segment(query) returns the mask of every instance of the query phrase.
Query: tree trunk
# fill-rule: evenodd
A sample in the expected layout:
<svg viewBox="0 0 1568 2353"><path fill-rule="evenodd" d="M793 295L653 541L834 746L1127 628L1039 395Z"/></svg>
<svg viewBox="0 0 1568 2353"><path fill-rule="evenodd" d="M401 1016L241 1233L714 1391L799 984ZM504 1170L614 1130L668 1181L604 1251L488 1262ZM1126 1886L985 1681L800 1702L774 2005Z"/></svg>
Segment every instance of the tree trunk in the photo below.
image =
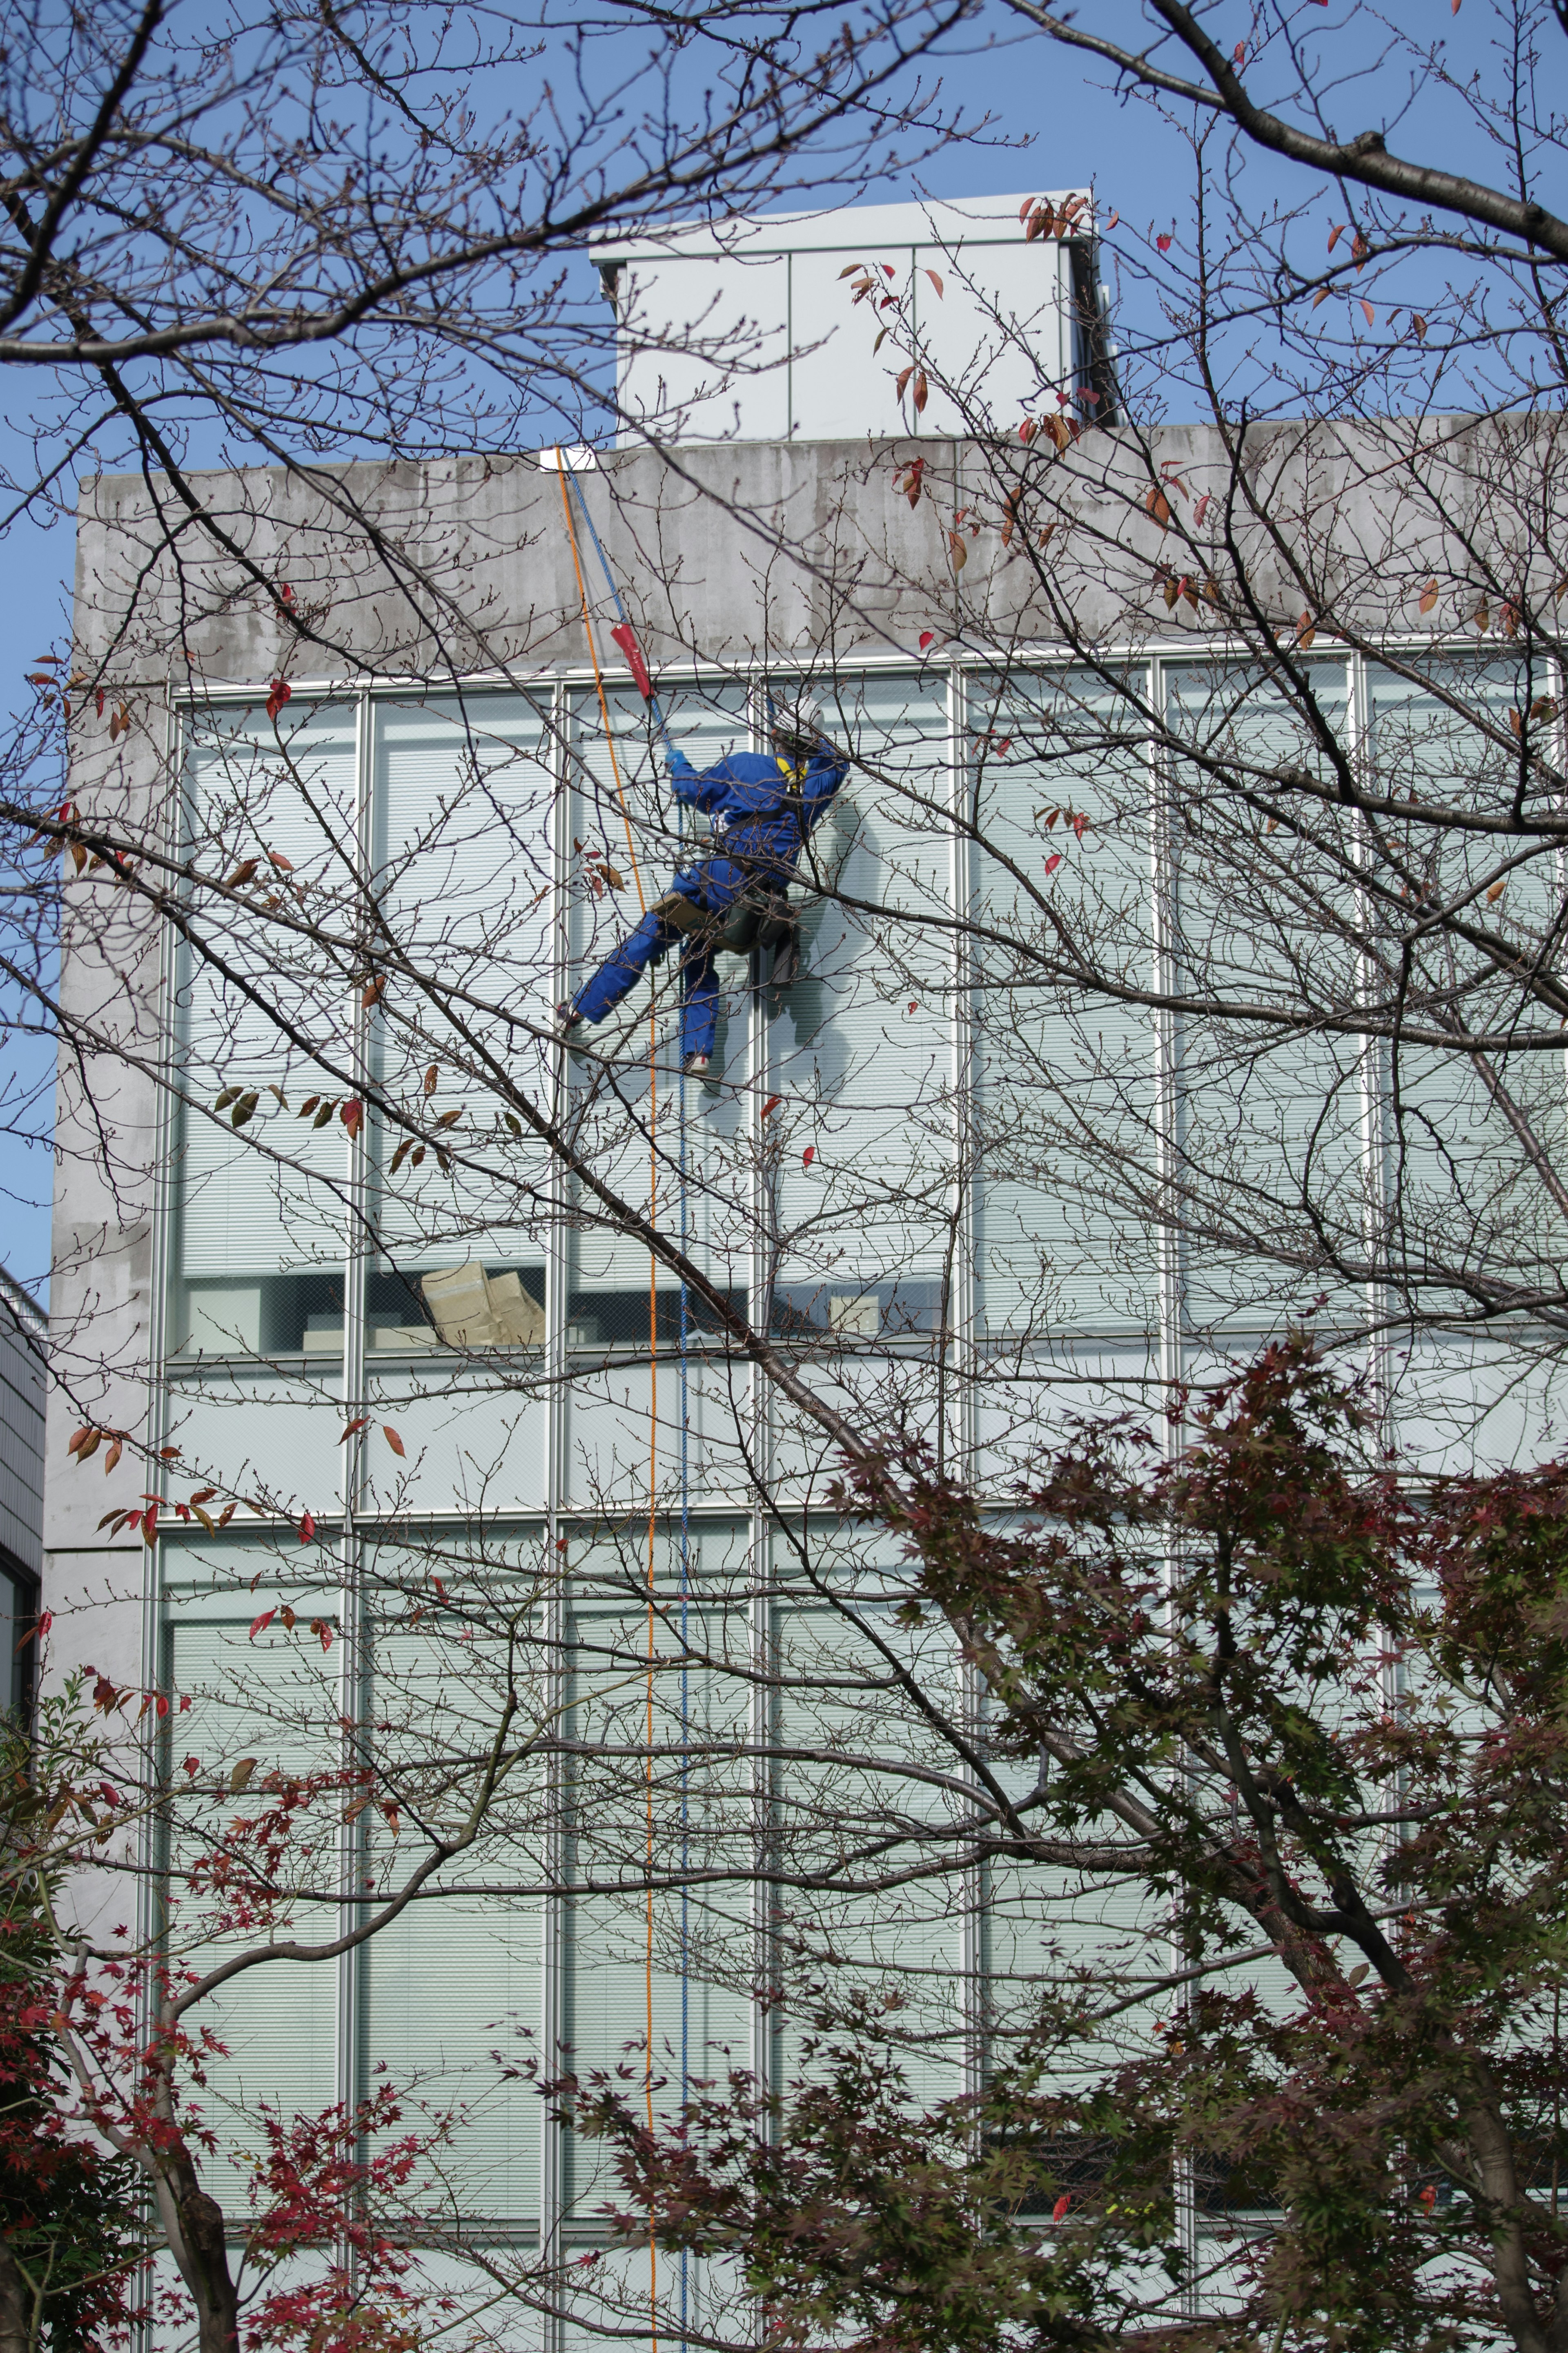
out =
<svg viewBox="0 0 1568 2353"><path fill-rule="evenodd" d="M32 2300L6 2240L0 2235L0 2353L34 2353L32 2324Z"/></svg>
<svg viewBox="0 0 1568 2353"><path fill-rule="evenodd" d="M165 2158L158 2179L159 2203L173 2255L195 2306L199 2353L238 2353L237 2295L227 2258L223 2211L216 2200L202 2189L192 2159L182 2150L171 2159Z"/></svg>
<svg viewBox="0 0 1568 2353"><path fill-rule="evenodd" d="M178 2206L182 2228L192 2265L186 2279L197 2304L199 2353L237 2353L238 2340L237 2292L228 2266L222 2209L194 2179L182 2187Z"/></svg>

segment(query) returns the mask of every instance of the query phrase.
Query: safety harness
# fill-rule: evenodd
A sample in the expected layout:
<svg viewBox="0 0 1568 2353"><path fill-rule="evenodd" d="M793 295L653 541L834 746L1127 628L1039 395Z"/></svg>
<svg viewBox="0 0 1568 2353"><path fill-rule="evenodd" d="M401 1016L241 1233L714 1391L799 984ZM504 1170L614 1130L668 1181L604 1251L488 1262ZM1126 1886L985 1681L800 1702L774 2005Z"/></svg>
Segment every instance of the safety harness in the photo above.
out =
<svg viewBox="0 0 1568 2353"><path fill-rule="evenodd" d="M683 894L673 891L655 902L653 912L683 937L700 938L715 949L742 955L771 952L773 959L767 983L775 998L797 978L800 965L799 912L788 894L787 883L782 887L759 870L740 897L722 912L709 912ZM803 744L795 747L802 755L796 763L779 757L779 770L797 791L804 782L807 759L816 746ZM744 868L753 863L741 856L733 861Z"/></svg>

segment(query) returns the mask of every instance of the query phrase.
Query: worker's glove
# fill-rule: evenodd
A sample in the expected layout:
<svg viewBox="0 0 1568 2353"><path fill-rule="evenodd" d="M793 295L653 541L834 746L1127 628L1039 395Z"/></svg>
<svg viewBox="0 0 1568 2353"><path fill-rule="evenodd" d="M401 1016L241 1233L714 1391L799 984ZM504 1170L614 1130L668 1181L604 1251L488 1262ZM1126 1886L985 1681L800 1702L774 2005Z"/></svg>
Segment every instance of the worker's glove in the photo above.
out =
<svg viewBox="0 0 1568 2353"><path fill-rule="evenodd" d="M678 793L695 780L696 773L685 754L676 748L672 748L666 756L667 774Z"/></svg>

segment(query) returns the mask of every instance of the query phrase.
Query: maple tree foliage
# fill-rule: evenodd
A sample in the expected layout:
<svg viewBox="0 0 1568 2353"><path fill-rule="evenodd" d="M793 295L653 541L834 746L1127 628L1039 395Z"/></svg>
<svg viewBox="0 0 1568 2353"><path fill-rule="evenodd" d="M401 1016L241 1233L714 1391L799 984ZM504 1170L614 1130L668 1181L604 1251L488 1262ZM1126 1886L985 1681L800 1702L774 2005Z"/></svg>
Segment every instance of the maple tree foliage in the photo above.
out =
<svg viewBox="0 0 1568 2353"><path fill-rule="evenodd" d="M0 2339L8 2353L106 2353L139 2318L216 2353L310 2345L320 2353L405 2353L432 2313L452 2308L409 2253L409 2235L444 2206L438 2156L453 2124L384 2082L359 2102L303 2114L263 2099L255 2118L260 2147L241 2169L241 2203L226 2212L204 2179L219 2147L208 2073L226 2047L200 2011L211 1984L158 1944L139 1952L120 1929L118 1955L61 1931L59 1890L145 1795L123 1778L108 1743L91 1729L80 1680L45 1700L37 1741L10 1740L0 1973ZM273 1775L256 1817L228 1826L174 1878L203 1908L195 1941L248 1934L252 1958L264 1960L279 1915L279 1885L313 1801L342 1795L339 1776L309 1786ZM142 2266L161 2243L171 2253L184 2292L166 2286L148 2304Z"/></svg>
<svg viewBox="0 0 1568 2353"><path fill-rule="evenodd" d="M142 2250L133 2221L136 2200L133 2168L68 2126L72 2086L54 2021L55 1951L47 1887L29 1853L43 1800L27 1775L27 1748L9 1733L0 1755L5 1826L0 1837L0 2342L9 2353L100 2353L119 2339L138 2305L134 2270Z"/></svg>
<svg viewBox="0 0 1568 2353"><path fill-rule="evenodd" d="M919 1453L858 1467L845 1496L905 1538L914 1579L908 1613L943 1612L991 1704L974 1772L995 1803L986 1855L1141 1889L1155 1927L1135 1961L1063 1957L979 2093L921 2108L873 2008L823 2035L789 2095L759 2098L744 2074L700 2088L678 2127L655 2131L622 2086L601 2075L559 2087L578 2125L613 2143L625 2191L618 2228L738 2259L781 2341L875 2348L1128 2342L1375 2348L1508 2339L1526 2353L1560 2344L1568 2219L1558 2212L1565 2063L1558 2014L1566 1909L1560 1837L1568 1757L1568 1467L1415 1481L1381 1446L1367 1396L1297 1334L1211 1390L1188 1398L1183 1445L1125 1417L1083 1424L1020 1494L1010 1530ZM1176 2226L1175 2187L1184 2173L1214 2225L1201 2265ZM1182 2312L1182 2286L1206 2290L1204 2317Z"/></svg>

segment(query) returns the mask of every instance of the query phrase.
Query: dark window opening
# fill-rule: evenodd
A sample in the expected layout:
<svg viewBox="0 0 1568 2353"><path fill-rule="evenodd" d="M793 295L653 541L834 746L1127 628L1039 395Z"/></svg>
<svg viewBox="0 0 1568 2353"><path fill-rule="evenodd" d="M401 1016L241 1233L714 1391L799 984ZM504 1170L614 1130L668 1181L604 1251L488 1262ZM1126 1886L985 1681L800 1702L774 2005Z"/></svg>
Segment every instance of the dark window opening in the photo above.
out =
<svg viewBox="0 0 1568 2353"><path fill-rule="evenodd" d="M658 1288L656 1315L651 1319L648 1286L634 1290L579 1290L569 1293L567 1317L567 1346L576 1349L649 1345L651 1321L660 1350L679 1346L681 1333L680 1291L662 1284ZM686 1293L686 1337L692 1343L722 1334L728 1329L714 1308L694 1290ZM746 1290L731 1286L723 1295L735 1314L744 1318L748 1309Z"/></svg>
<svg viewBox="0 0 1568 2353"><path fill-rule="evenodd" d="M1085 421L1109 427L1120 422L1114 359L1110 347L1110 323L1098 277L1099 249L1090 240L1073 240L1068 247L1071 290L1075 376L1078 385L1086 385L1097 396Z"/></svg>
<svg viewBox="0 0 1568 2353"><path fill-rule="evenodd" d="M0 1690L4 1707L15 1725L25 1731L30 1729L35 1692L38 1588L37 1580L9 1555L0 1551Z"/></svg>

